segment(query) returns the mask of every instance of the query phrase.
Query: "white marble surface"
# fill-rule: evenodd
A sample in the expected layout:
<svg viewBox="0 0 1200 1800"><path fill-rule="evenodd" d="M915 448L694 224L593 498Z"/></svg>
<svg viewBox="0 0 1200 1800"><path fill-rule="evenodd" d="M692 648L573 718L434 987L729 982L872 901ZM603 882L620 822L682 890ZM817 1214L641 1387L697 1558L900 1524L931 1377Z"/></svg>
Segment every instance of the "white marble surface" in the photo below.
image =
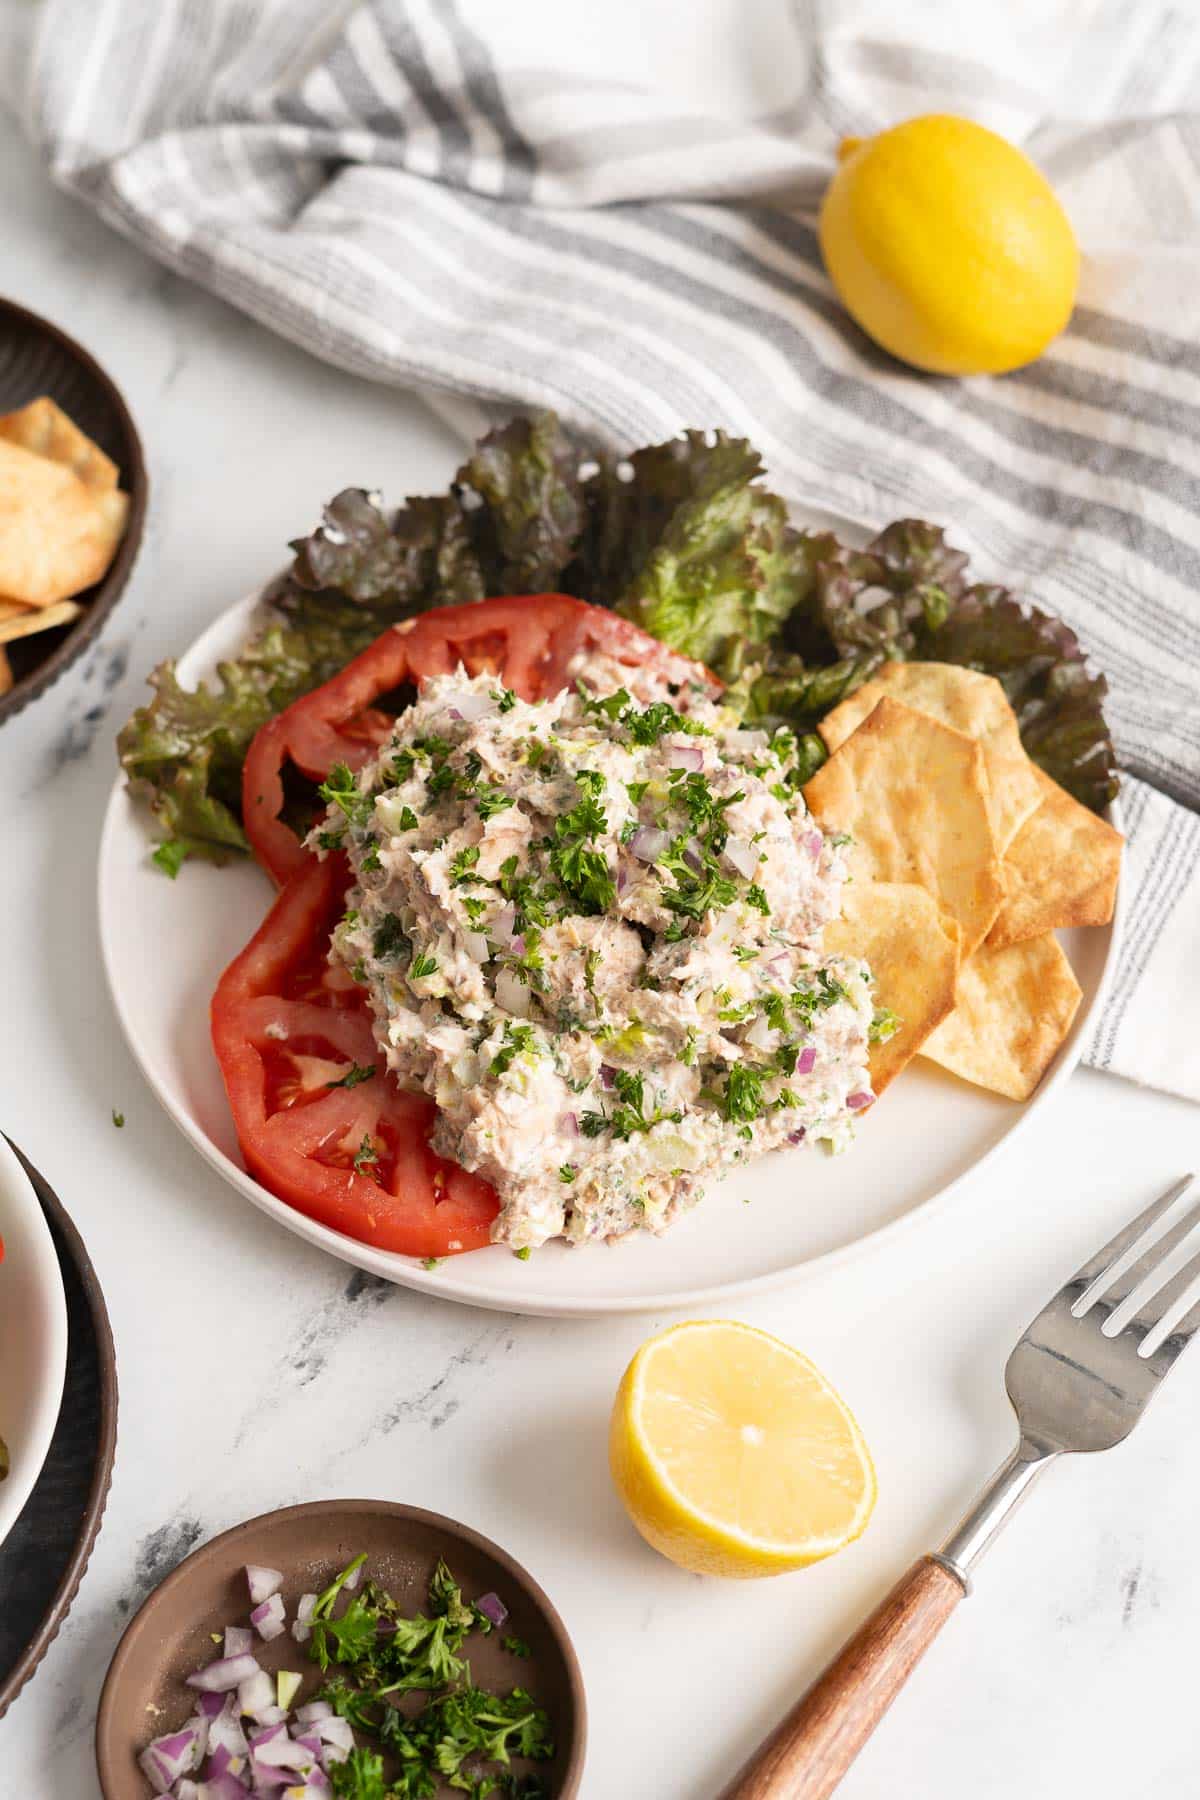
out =
<svg viewBox="0 0 1200 1800"><path fill-rule="evenodd" d="M586 1800L705 1800L914 1554L934 1543L1010 1442L1001 1372L1007 1348L1047 1290L1130 1211L1200 1154L1200 1118L1189 1106L1087 1073L939 1219L836 1273L733 1310L796 1341L830 1373L855 1407L877 1456L882 1498L862 1544L808 1573L744 1587L689 1578L653 1556L628 1528L606 1479L604 1420L621 1369L656 1317L581 1323L512 1319L446 1306L354 1277L252 1211L190 1152L147 1092L119 1036L99 967L92 884L101 807L113 774L112 737L150 666L273 568L287 539L340 484L378 482L393 494L447 478L457 446L417 401L379 391L313 362L157 268L52 189L6 123L0 141L7 181L3 289L79 334L123 384L143 430L154 485L150 529L136 576L103 641L86 663L0 736L7 820L2 872L0 1121L55 1183L87 1239L113 1314L122 1383L119 1460L103 1531L74 1611L35 1679L0 1726L0 1789L24 1800L96 1800L90 1736L101 1677L129 1611L189 1547L239 1519L284 1503L336 1494L398 1497L454 1513L506 1543L550 1589L579 1644L592 1711ZM1200 1467L1200 1363L1176 1377L1135 1439L1105 1459L1054 1470L993 1552L976 1590L842 1788L848 1800L1057 1799L1102 1785L1131 1796L1194 1791L1194 1623L1200 1598L1194 1531Z"/></svg>

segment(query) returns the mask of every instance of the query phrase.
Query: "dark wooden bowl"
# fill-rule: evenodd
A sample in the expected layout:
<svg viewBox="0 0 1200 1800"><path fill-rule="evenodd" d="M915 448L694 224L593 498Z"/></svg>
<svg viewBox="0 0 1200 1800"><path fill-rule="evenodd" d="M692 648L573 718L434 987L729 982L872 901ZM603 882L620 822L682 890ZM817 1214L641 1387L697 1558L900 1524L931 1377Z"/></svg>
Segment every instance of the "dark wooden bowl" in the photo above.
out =
<svg viewBox="0 0 1200 1800"><path fill-rule="evenodd" d="M48 395L112 458L120 472L120 486L131 496L127 525L113 562L102 580L77 596L85 611L71 624L14 641L7 647L14 675L14 686L0 698L0 723L16 714L53 684L96 638L126 585L139 548L147 506L148 480L141 442L121 392L92 356L58 327L11 302L0 300L0 414L14 410L40 395Z"/></svg>
<svg viewBox="0 0 1200 1800"><path fill-rule="evenodd" d="M118 1399L114 1344L103 1295L82 1238L53 1190L15 1144L11 1146L28 1174L45 1213L62 1269L68 1309L69 1342L64 1396L55 1435L43 1469L24 1508L0 1550L0 1719L36 1670L67 1615L85 1573L103 1518L115 1457Z"/></svg>
<svg viewBox="0 0 1200 1800"><path fill-rule="evenodd" d="M470 1667L480 1686L528 1688L550 1714L556 1752L552 1762L535 1765L554 1800L574 1800L581 1782L586 1740L586 1705L581 1670L565 1626L543 1590L519 1563L486 1537L444 1516L402 1504L370 1500L330 1500L282 1509L235 1526L192 1553L155 1589L126 1629L103 1683L96 1729L96 1763L105 1800L148 1800L149 1789L135 1759L151 1739L182 1724L194 1710L183 1678L216 1655L211 1633L248 1619L244 1565L252 1563L282 1570L289 1619L302 1592L319 1591L360 1551L368 1552L367 1570L407 1609L423 1609L430 1574L440 1556L471 1597L494 1590L510 1610L505 1630L522 1638L531 1650L527 1660L503 1651L499 1633L471 1642ZM289 1667L304 1674L303 1697L319 1686L322 1676L287 1631L271 1643L255 1645L254 1655L269 1672Z"/></svg>

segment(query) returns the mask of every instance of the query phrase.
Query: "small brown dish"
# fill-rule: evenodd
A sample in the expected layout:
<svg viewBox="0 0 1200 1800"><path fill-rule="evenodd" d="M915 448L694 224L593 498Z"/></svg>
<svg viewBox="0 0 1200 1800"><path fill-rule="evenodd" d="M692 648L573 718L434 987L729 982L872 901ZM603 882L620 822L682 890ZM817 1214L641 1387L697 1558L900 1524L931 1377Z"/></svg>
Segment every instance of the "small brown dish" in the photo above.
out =
<svg viewBox="0 0 1200 1800"><path fill-rule="evenodd" d="M12 688L0 698L0 724L20 711L45 691L96 638L126 585L139 548L147 506L148 480L140 439L120 390L88 352L52 323L8 301L0 300L0 414L14 411L40 395L49 396L117 464L121 486L130 496L127 524L113 562L99 583L76 596L84 610L72 623L15 640L7 646L14 679Z"/></svg>
<svg viewBox="0 0 1200 1800"><path fill-rule="evenodd" d="M63 1399L51 1447L31 1495L0 1549L0 1718L33 1675L67 1615L84 1576L101 1524L111 1481L116 1444L118 1392L113 1339L102 1291L82 1239L58 1197L19 1149L12 1145L42 1204L61 1266L68 1309L68 1354Z"/></svg>
<svg viewBox="0 0 1200 1800"><path fill-rule="evenodd" d="M442 1558L468 1596L496 1592L510 1611L505 1630L525 1640L531 1655L516 1662L495 1636L471 1640L471 1670L479 1685L499 1690L518 1685L527 1688L549 1712L556 1751L551 1762L534 1765L552 1800L573 1800L579 1791L585 1755L586 1705L581 1671L566 1628L546 1594L518 1562L484 1536L445 1516L402 1504L370 1500L331 1500L286 1508L235 1526L192 1553L155 1589L128 1625L102 1687L96 1730L96 1761L104 1800L147 1800L151 1790L135 1759L151 1739L182 1725L193 1709L183 1679L215 1656L213 1634L248 1619L245 1565L257 1564L285 1572L283 1593L290 1620L301 1593L320 1591L360 1552L367 1552L367 1572L414 1613L424 1607L430 1574ZM289 1667L305 1674L300 1698L309 1699L323 1679L289 1631L268 1644L255 1643L254 1656L270 1674Z"/></svg>

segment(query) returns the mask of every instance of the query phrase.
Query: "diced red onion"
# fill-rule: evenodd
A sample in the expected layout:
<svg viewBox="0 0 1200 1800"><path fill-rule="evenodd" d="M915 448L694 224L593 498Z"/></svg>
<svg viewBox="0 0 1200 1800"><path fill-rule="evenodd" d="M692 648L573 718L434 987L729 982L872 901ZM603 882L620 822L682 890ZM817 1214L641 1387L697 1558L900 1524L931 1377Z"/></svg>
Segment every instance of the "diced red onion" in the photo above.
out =
<svg viewBox="0 0 1200 1800"><path fill-rule="evenodd" d="M616 1070L608 1065L602 1064L599 1073L601 1086L606 1089L610 1089L614 1086Z"/></svg>
<svg viewBox="0 0 1200 1800"><path fill-rule="evenodd" d="M304 1785L298 1789L294 1787L290 1790L286 1800L326 1800L333 1792L329 1778L321 1767L316 1767L308 1776Z"/></svg>
<svg viewBox="0 0 1200 1800"><path fill-rule="evenodd" d="M796 1073L800 1075L810 1074L815 1066L817 1058L817 1051L815 1046L807 1046L799 1052L796 1064Z"/></svg>
<svg viewBox="0 0 1200 1800"><path fill-rule="evenodd" d="M286 1719L286 1714L283 1708L274 1702L262 1708L254 1716L255 1722L265 1727L273 1728L284 1723Z"/></svg>
<svg viewBox="0 0 1200 1800"><path fill-rule="evenodd" d="M693 838L688 841L683 852L683 859L693 872L701 872L704 866L697 841Z"/></svg>
<svg viewBox="0 0 1200 1800"><path fill-rule="evenodd" d="M216 1778L228 1770L233 1760L233 1753L226 1744L218 1744L212 1749L205 1772L205 1779Z"/></svg>
<svg viewBox="0 0 1200 1800"><path fill-rule="evenodd" d="M227 1658L251 1652L254 1644L254 1635L251 1629L239 1626L227 1626L224 1634L223 1655Z"/></svg>
<svg viewBox="0 0 1200 1800"><path fill-rule="evenodd" d="M805 1140L806 1134L806 1128L800 1126L797 1130L789 1134L786 1141L792 1145L799 1145Z"/></svg>
<svg viewBox="0 0 1200 1800"><path fill-rule="evenodd" d="M760 858L758 850L744 839L732 836L727 839L724 849L724 854L733 867L745 878L749 879L757 872Z"/></svg>
<svg viewBox="0 0 1200 1800"><path fill-rule="evenodd" d="M306 1642L311 1634L311 1620L318 1596L312 1592L301 1596L297 1606L297 1614L291 1628L291 1634L298 1643ZM303 1717L304 1708L296 1716Z"/></svg>
<svg viewBox="0 0 1200 1800"><path fill-rule="evenodd" d="M745 1034L745 1041L758 1049L768 1049L771 1041L771 1028L764 1014L758 1012Z"/></svg>
<svg viewBox="0 0 1200 1800"><path fill-rule="evenodd" d="M282 1634L285 1628L285 1608L281 1594L275 1593L252 1611L250 1615L251 1623L264 1641L270 1641Z"/></svg>
<svg viewBox="0 0 1200 1800"><path fill-rule="evenodd" d="M252 1761L257 1768L294 1770L306 1773L313 1766L315 1759L313 1751L291 1740L284 1734L267 1742L257 1742L252 1749Z"/></svg>
<svg viewBox="0 0 1200 1800"><path fill-rule="evenodd" d="M174 1791L175 1800L202 1800L200 1787L190 1778L186 1777L180 1779L176 1785Z"/></svg>
<svg viewBox="0 0 1200 1800"><path fill-rule="evenodd" d="M852 1110L857 1110L871 1105L876 1097L872 1091L858 1091L848 1095L846 1105Z"/></svg>
<svg viewBox="0 0 1200 1800"><path fill-rule="evenodd" d="M241 1682L260 1672L260 1667L253 1655L247 1653L235 1657L218 1659L187 1677L186 1684L203 1692L225 1693L238 1687Z"/></svg>
<svg viewBox="0 0 1200 1800"><path fill-rule="evenodd" d="M474 962L481 964L487 961L490 953L487 935L481 932L469 931L464 934L464 942L468 954Z"/></svg>
<svg viewBox="0 0 1200 1800"><path fill-rule="evenodd" d="M824 845L824 839L822 833L814 830L807 834L805 840L806 847L814 860L820 858Z"/></svg>
<svg viewBox="0 0 1200 1800"><path fill-rule="evenodd" d="M578 1116L573 1112L566 1112L560 1116L559 1125L564 1134L573 1137L578 1137L579 1133Z"/></svg>
<svg viewBox="0 0 1200 1800"><path fill-rule="evenodd" d="M320 1739L316 1735L314 1730L297 1732L294 1736L294 1742L301 1747L308 1751L315 1763L319 1766L324 1755L324 1749Z"/></svg>
<svg viewBox="0 0 1200 1800"><path fill-rule="evenodd" d="M274 1685L269 1674L256 1667L256 1672L240 1684L237 1691L237 1703L241 1712L256 1719L274 1704Z"/></svg>
<svg viewBox="0 0 1200 1800"><path fill-rule="evenodd" d="M281 1735L285 1735L285 1726L283 1721L279 1721L252 1735L250 1739L250 1749L253 1754L261 1747L276 1741Z"/></svg>
<svg viewBox="0 0 1200 1800"><path fill-rule="evenodd" d="M498 1629L502 1627L509 1616L508 1609L496 1593L490 1591L475 1601L476 1609L490 1620L493 1626Z"/></svg>
<svg viewBox="0 0 1200 1800"><path fill-rule="evenodd" d="M678 768L693 772L700 771L704 765L704 750L696 744L677 745L672 743L666 746L670 761L668 765L672 768Z"/></svg>
<svg viewBox="0 0 1200 1800"><path fill-rule="evenodd" d="M206 1779L202 1789L204 1800L248 1800L253 1791L229 1770L216 1777Z"/></svg>
<svg viewBox="0 0 1200 1800"><path fill-rule="evenodd" d="M513 970L506 968L501 970L495 984L495 996L497 1004L500 1008L516 1016L527 1017L529 1012L530 1000L528 988L517 976Z"/></svg>
<svg viewBox="0 0 1200 1800"><path fill-rule="evenodd" d="M510 948L516 935L515 926L516 912L514 906L508 905L501 910L489 924L489 934L500 945L505 948Z"/></svg>
<svg viewBox="0 0 1200 1800"><path fill-rule="evenodd" d="M336 1716L316 1722L316 1731L322 1742L326 1747L326 1757L329 1762L343 1761L355 1746L355 1741L352 1728L348 1720Z"/></svg>
<svg viewBox="0 0 1200 1800"><path fill-rule="evenodd" d="M670 844L670 836L666 831L656 827L643 826L638 828L629 839L628 848L631 854L641 862L654 864Z"/></svg>
<svg viewBox="0 0 1200 1800"><path fill-rule="evenodd" d="M249 1595L252 1606L257 1606L271 1597L282 1587L284 1577L281 1571L268 1567L256 1565L247 1565L245 1571L249 1589Z"/></svg>
<svg viewBox="0 0 1200 1800"><path fill-rule="evenodd" d="M625 891L628 883L628 876L627 867L623 861L618 868L616 887L618 895L622 895Z"/></svg>
<svg viewBox="0 0 1200 1800"><path fill-rule="evenodd" d="M189 1725L180 1731L162 1736L152 1741L139 1757L139 1764L156 1794L167 1794L178 1779L197 1767L203 1753L200 1735L194 1725Z"/></svg>
<svg viewBox="0 0 1200 1800"><path fill-rule="evenodd" d="M200 1693L198 1700L198 1708L201 1714L211 1720L221 1713L227 1703L227 1697L220 1692Z"/></svg>
<svg viewBox="0 0 1200 1800"><path fill-rule="evenodd" d="M219 1751L223 1751L227 1757L244 1757L248 1752L247 1740L231 1695L229 1704L212 1722L209 1734L209 1748L214 1759ZM263 1680L270 1679L264 1675Z"/></svg>
<svg viewBox="0 0 1200 1800"><path fill-rule="evenodd" d="M332 1718L336 1716L332 1707L328 1702L320 1701L312 1701L298 1707L295 1711L295 1717L298 1722L303 1725Z"/></svg>
<svg viewBox="0 0 1200 1800"><path fill-rule="evenodd" d="M496 710L495 703L487 693L463 693L456 697L453 705L448 709L449 717L457 721L472 722L491 714Z"/></svg>

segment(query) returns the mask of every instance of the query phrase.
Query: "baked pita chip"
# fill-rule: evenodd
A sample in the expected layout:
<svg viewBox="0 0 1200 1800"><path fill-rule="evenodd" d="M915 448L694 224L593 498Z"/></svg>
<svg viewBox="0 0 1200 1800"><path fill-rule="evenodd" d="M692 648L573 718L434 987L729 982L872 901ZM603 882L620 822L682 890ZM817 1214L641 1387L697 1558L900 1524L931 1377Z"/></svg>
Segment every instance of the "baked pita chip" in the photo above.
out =
<svg viewBox="0 0 1200 1800"><path fill-rule="evenodd" d="M1069 1031L1081 998L1081 989L1057 939L1051 934L998 949L986 944L959 972L956 1008L925 1042L921 1054L962 1078L988 1090L1022 1102L1030 1097Z"/></svg>
<svg viewBox="0 0 1200 1800"><path fill-rule="evenodd" d="M16 617L0 617L0 645L70 623L80 616L85 609L77 601L65 600L48 607L38 608L21 607Z"/></svg>
<svg viewBox="0 0 1200 1800"><path fill-rule="evenodd" d="M1001 855L1043 799L1035 779L1036 771L1021 743L1018 722L999 681L976 671L947 663L892 662L828 714L818 728L829 750L836 751L886 694L977 740L983 748L995 836Z"/></svg>
<svg viewBox="0 0 1200 1800"><path fill-rule="evenodd" d="M1124 840L1114 828L1083 805L1035 766L1034 772L1042 801L1009 846L1004 861L1006 896L986 942L994 949L1036 938L1056 929L1071 926L1103 926L1112 919Z"/></svg>
<svg viewBox="0 0 1200 1800"><path fill-rule="evenodd" d="M44 396L34 400L19 410L0 416L0 438L68 468L87 486L103 491L116 489L119 477L117 466L50 398Z"/></svg>
<svg viewBox="0 0 1200 1800"><path fill-rule="evenodd" d="M989 806L987 777L980 743L928 715L885 696L810 781L803 792L813 814L826 829L849 834L854 842L850 865L858 881L917 883L959 926L964 960L985 939L1005 896Z"/></svg>
<svg viewBox="0 0 1200 1800"><path fill-rule="evenodd" d="M893 1034L870 1047L869 1062L873 1091L878 1097L954 1007L959 959L959 930L924 888L911 883L849 882L843 891L843 914L824 929L823 944L825 952L861 957L872 968L875 1008L888 1010L899 1021Z"/></svg>
<svg viewBox="0 0 1200 1800"><path fill-rule="evenodd" d="M64 466L0 439L0 595L28 606L49 606L93 586L108 569L127 521L128 497L117 489L100 491L88 487Z"/></svg>

